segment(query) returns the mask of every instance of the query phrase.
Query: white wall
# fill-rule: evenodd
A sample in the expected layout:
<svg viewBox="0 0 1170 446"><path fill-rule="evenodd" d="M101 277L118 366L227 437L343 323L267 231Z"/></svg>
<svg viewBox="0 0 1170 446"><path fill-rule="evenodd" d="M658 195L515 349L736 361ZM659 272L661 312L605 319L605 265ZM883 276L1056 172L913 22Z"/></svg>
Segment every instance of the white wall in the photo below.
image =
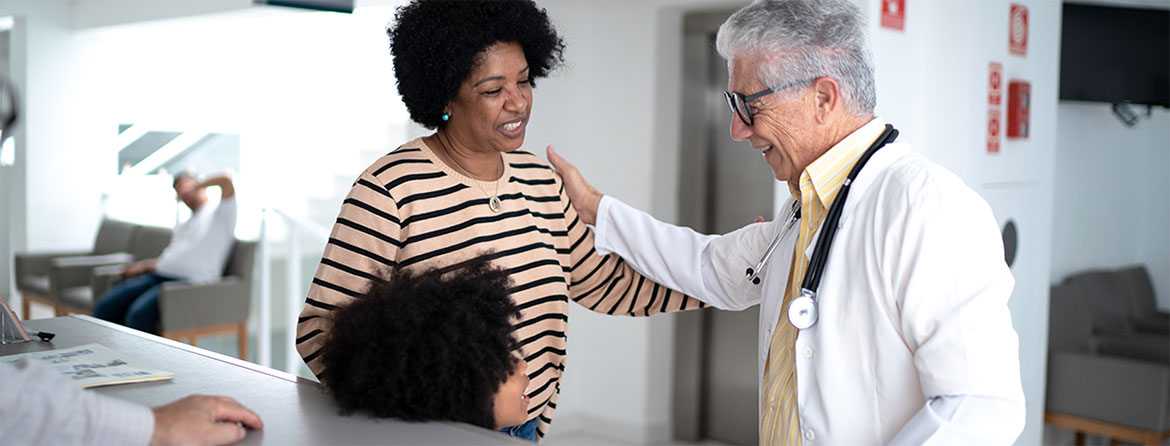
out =
<svg viewBox="0 0 1170 446"><path fill-rule="evenodd" d="M657 5L645 3L607 3L549 2L545 4L567 44L566 57L569 66L539 83L534 93L534 110L525 146L539 155L550 144L585 172L596 187L641 208L652 209L658 162L654 155L664 134L655 132L656 114L665 110L674 113L675 109L655 102L660 72L655 55L660 47ZM575 305L570 307L567 365L558 410L550 435L560 435L579 430L637 443L669 439L673 320L669 315L650 319L604 316ZM673 177L671 169L664 177Z"/></svg>
<svg viewBox="0 0 1170 446"><path fill-rule="evenodd" d="M106 194L128 190L116 174L116 149L112 144L118 124L133 123L175 130L202 130L242 134L241 173L236 179L241 194L241 236L255 238L260 204L306 214L304 197L335 194L333 172L349 168L351 178L366 165L356 157L362 150L387 151L400 135L407 115L394 90L385 26L392 19L394 0L369 0L352 15L269 7L250 8L251 1L238 0L149 2L151 7L138 8L142 0L40 1L0 1L0 12L23 18L27 44L17 86L23 98L24 132L18 135L17 165L3 170L22 190L8 190L27 229L14 226L9 231L17 246L34 251L83 248L92 244ZM174 207L169 199L142 205ZM181 17L137 23L145 18Z"/></svg>
<svg viewBox="0 0 1170 446"><path fill-rule="evenodd" d="M84 117L70 107L71 95L77 92L66 87L70 73L70 11L66 2L0 0L0 15L10 15L16 18L13 43L12 79L21 101L21 120L17 125L14 166L0 167L4 188L0 200L6 200L2 228L9 239L6 249L11 251L76 249L92 246L93 235L100 215L98 191L92 187L93 173L90 169L94 154L85 150L87 140L67 130L83 126ZM7 277L11 272L6 261L3 274ZM26 191L39 191L36 197L28 197ZM0 293L8 295L11 289L0 289ZM7 260L13 252L1 252Z"/></svg>
<svg viewBox="0 0 1170 446"><path fill-rule="evenodd" d="M1127 128L1113 115L1109 104L1065 101L1060 103L1053 220L1051 282L1057 282L1071 274L1088 269L1111 268L1144 263L1150 273L1158 305L1164 311L1170 307L1170 174L1170 110L1155 107L1149 119L1144 119L1145 107L1135 107L1143 118L1135 127Z"/></svg>
<svg viewBox="0 0 1170 446"><path fill-rule="evenodd" d="M567 44L568 67L540 83L535 93L535 106L526 146L540 155L549 143L584 172L594 186L666 221L676 221L678 211L677 184L681 111L682 59L682 18L686 12L740 7L748 2L732 0L666 0L627 2L608 1L552 0L539 2L548 9ZM577 431L637 444L668 441L671 434L674 326L674 315L657 316L647 320L599 315L572 305L568 349L570 353L557 415L549 439Z"/></svg>
<svg viewBox="0 0 1170 446"><path fill-rule="evenodd" d="M82 150L64 150L84 142L66 130L80 124L85 118L69 107L70 94L75 92L67 88L70 71L70 12L67 4L59 2L0 1L0 13L15 15L23 22L25 47L20 49L24 57L15 61L13 68L22 105L22 129L17 135L15 176L24 178L23 189L42 191L37 199L28 199L25 204L26 236L17 238L19 244L31 249L59 249L92 246L92 235L98 219L96 191L87 185L92 181L92 173L88 167L93 160L93 153Z"/></svg>
<svg viewBox="0 0 1170 446"><path fill-rule="evenodd" d="M395 92L384 27L394 12L390 7L363 8L352 15L303 11L281 8L264 8L76 31L75 82L88 92L82 105L94 109L93 139L109 141L118 123L139 123L168 129L212 131L241 134L241 162L236 180L241 206L239 236L255 238L260 207L276 207L302 216L308 213L306 197L335 195L333 174L346 173L345 187L369 161L356 158L361 149L388 151L401 141L391 141L391 134L406 121L405 111ZM103 155L112 158L115 153L108 147ZM335 216L339 200L328 212Z"/></svg>

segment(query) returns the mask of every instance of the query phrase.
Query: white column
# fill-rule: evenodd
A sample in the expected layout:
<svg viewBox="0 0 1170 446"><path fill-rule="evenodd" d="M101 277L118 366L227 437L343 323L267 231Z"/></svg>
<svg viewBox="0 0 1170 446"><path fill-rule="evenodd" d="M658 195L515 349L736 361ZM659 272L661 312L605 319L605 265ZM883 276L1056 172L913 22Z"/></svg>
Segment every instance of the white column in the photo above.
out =
<svg viewBox="0 0 1170 446"><path fill-rule="evenodd" d="M287 295L286 303L287 307L287 324L288 339L286 343L286 359L285 372L296 375L301 360L296 348L296 330L301 301L301 258L297 224L286 217L288 232L288 253L286 261Z"/></svg>
<svg viewBox="0 0 1170 446"><path fill-rule="evenodd" d="M270 211L263 208L261 217L260 234L259 238L260 278L259 326L257 333L257 358L260 365L267 367L271 367L271 271L270 246L267 229L267 222Z"/></svg>

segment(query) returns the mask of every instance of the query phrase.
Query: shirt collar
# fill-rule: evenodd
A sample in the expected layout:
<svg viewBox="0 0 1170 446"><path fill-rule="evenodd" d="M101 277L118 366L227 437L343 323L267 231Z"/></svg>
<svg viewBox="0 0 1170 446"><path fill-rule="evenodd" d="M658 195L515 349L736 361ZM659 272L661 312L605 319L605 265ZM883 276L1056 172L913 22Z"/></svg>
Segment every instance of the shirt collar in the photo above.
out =
<svg viewBox="0 0 1170 446"><path fill-rule="evenodd" d="M852 167L864 152L881 134L886 124L880 117L876 117L864 125L848 135L811 163L802 171L798 188L790 186L790 192L806 206L808 199L816 199L824 209L829 208Z"/></svg>

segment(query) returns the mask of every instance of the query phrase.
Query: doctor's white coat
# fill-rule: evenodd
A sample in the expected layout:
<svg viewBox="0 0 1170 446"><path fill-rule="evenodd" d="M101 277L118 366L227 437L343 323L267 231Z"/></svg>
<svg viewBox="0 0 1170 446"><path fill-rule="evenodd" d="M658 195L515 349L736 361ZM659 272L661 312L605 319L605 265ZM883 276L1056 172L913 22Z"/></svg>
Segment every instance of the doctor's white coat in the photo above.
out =
<svg viewBox="0 0 1170 446"><path fill-rule="evenodd" d="M1005 262L999 231L989 205L954 174L911 152L905 143L893 143L878 151L860 172L848 197L818 292L819 320L812 328L801 331L795 343L799 413L804 444L888 444L931 398L960 396L1005 403L1008 410L974 425L994 426L994 431L964 432L973 425L948 425L930 410L914 419L919 425L935 423L925 442L1012 443L1023 428L1024 398L1021 386L1017 339L1007 305L1015 282ZM721 309L737 310L761 304L758 344L758 377L762 379L770 339L778 321L789 322L782 304L797 231L789 231L764 269L760 286L748 283L744 270L755 266L785 221L760 222L717 237L659 222L607 195L598 208L595 244L600 253L616 252L643 274ZM811 257L819 231L803 256ZM790 209L792 198L780 208Z"/></svg>

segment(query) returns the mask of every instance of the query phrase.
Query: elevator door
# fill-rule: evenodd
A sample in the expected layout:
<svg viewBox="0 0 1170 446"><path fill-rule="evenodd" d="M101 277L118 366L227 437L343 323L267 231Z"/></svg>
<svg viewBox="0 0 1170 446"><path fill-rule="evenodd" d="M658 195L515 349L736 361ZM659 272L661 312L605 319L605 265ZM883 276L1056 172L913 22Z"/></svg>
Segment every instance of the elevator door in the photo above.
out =
<svg viewBox="0 0 1170 446"><path fill-rule="evenodd" d="M715 52L714 31L727 15L687 16L684 43L684 114L679 206L681 223L704 233L725 233L751 223L758 215L772 220L775 178L760 154L745 141L734 142L729 133L731 114L723 97L727 84L727 63ZM690 429L676 427L676 436L685 439L707 438L733 444L758 444L757 346L758 306L737 312L709 309L679 318L676 350L678 367L699 367L700 373L676 373L676 423L687 423L687 416L697 423ZM699 409L689 412L679 404L696 404Z"/></svg>

